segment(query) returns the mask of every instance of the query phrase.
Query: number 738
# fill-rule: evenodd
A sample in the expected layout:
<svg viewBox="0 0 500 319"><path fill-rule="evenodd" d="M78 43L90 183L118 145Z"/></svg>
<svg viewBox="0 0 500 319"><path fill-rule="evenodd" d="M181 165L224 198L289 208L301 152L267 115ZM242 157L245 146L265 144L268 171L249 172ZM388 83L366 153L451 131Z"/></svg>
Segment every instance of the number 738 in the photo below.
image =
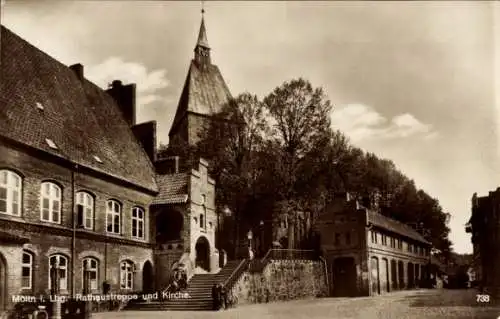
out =
<svg viewBox="0 0 500 319"><path fill-rule="evenodd" d="M490 296L487 294L477 294L476 297L476 302L481 303L488 303L490 300Z"/></svg>

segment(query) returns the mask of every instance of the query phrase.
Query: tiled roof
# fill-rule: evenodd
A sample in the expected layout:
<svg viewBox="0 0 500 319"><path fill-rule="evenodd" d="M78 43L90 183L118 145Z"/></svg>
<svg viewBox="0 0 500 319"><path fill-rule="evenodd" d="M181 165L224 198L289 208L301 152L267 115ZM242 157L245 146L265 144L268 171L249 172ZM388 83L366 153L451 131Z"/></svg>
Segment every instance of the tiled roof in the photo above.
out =
<svg viewBox="0 0 500 319"><path fill-rule="evenodd" d="M231 98L231 94L223 78L219 69L216 65L207 65L202 68L198 67L196 62L192 60L190 66L174 119L171 130L171 134L187 112L191 112L206 115L211 115L220 112L222 108Z"/></svg>
<svg viewBox="0 0 500 319"><path fill-rule="evenodd" d="M159 193L152 204L173 204L186 203L188 198L188 175L185 173L179 173L175 174L157 175L156 179L159 189Z"/></svg>
<svg viewBox="0 0 500 319"><path fill-rule="evenodd" d="M371 210L367 210L368 212L368 222L374 225L393 232L415 240L425 243L429 244L429 242L420 234L415 230L409 226Z"/></svg>
<svg viewBox="0 0 500 319"><path fill-rule="evenodd" d="M1 31L1 59L0 69L2 78L0 85L0 135L17 141L21 143L67 159L82 166L88 167L152 191L157 191L153 166L125 120L120 109L110 95L92 83L86 80L81 81L70 68L62 64L2 26ZM47 139L52 140L58 149L50 147Z"/></svg>

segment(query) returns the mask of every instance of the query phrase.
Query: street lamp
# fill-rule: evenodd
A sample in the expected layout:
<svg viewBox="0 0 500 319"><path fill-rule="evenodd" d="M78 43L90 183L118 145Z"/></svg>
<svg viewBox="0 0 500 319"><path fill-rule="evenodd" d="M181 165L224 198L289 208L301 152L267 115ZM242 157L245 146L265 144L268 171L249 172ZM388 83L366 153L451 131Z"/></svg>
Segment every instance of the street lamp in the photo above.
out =
<svg viewBox="0 0 500 319"><path fill-rule="evenodd" d="M262 220L261 219L259 224L260 226L260 230L259 249L259 253L262 254L264 253L264 221Z"/></svg>

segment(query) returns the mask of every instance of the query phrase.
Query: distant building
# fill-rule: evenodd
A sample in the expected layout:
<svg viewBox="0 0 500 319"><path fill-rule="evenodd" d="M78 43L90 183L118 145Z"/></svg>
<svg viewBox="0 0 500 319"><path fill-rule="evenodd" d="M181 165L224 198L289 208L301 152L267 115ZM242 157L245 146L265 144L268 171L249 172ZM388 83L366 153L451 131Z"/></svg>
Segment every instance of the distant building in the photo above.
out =
<svg viewBox="0 0 500 319"><path fill-rule="evenodd" d="M321 248L328 265L331 281L331 295L339 296L376 295L395 290L410 289L422 286L429 277L429 269L431 244L420 234L412 228L395 220L382 215L361 205L355 200L351 200L347 194L339 194L328 209L319 217L315 227L320 234Z"/></svg>
<svg viewBox="0 0 500 319"><path fill-rule="evenodd" d="M474 193L472 199L472 212L471 217L466 226L466 232L472 235L471 239L473 246L473 257L472 266L474 269L476 280L480 288L484 288L490 293L500 293L500 273L498 270L498 265L500 261L500 253L497 251L500 246L500 241L498 235L500 231L499 221L500 193L500 188L494 191L490 191L488 196L479 197Z"/></svg>

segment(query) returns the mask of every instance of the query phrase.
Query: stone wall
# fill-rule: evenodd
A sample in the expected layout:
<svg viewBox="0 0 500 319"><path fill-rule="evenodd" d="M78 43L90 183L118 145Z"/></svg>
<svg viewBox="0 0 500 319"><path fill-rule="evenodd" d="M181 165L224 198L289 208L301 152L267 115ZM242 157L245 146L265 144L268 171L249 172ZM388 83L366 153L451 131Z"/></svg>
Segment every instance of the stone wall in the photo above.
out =
<svg viewBox="0 0 500 319"><path fill-rule="evenodd" d="M307 299L327 296L328 290L326 281L324 264L319 261L291 260L276 260L270 262L261 273L255 273L245 272L235 284L231 290L229 298L235 303L239 304L260 303L282 300Z"/></svg>

